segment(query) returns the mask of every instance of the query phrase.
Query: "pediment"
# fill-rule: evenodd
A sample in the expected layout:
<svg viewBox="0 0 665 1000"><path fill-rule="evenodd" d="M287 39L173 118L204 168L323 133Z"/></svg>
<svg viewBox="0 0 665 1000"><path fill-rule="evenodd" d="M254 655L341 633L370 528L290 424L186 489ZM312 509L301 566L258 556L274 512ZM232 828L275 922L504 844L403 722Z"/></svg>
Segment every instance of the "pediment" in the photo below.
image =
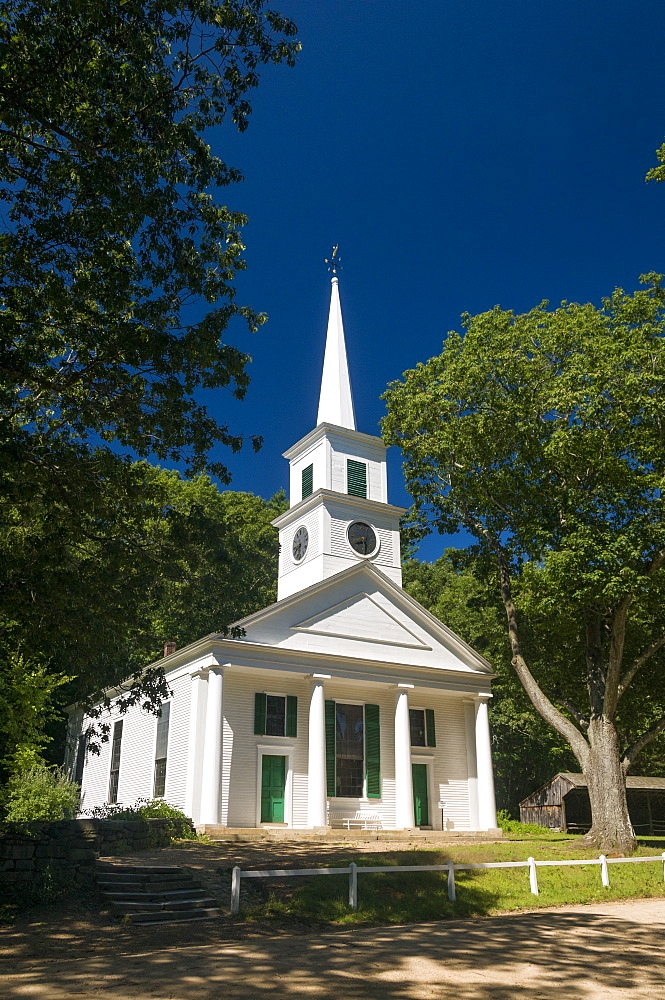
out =
<svg viewBox="0 0 665 1000"><path fill-rule="evenodd" d="M338 638L350 638L388 645L399 646L426 650L432 648L427 645L413 632L381 606L366 593L361 593L352 596L316 615L291 626L291 630Z"/></svg>

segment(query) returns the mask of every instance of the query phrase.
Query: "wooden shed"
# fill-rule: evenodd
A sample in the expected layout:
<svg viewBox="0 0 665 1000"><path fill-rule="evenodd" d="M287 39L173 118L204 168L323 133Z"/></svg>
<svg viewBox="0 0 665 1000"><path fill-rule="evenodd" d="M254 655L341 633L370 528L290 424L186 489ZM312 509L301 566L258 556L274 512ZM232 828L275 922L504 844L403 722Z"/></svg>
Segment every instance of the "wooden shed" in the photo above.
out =
<svg viewBox="0 0 665 1000"><path fill-rule="evenodd" d="M534 823L548 828L563 830L574 833L586 833L591 825L591 812L586 779L582 773L561 772L520 802L520 820L524 823ZM629 777L626 781L628 809L636 835L649 836L665 836L665 778Z"/></svg>

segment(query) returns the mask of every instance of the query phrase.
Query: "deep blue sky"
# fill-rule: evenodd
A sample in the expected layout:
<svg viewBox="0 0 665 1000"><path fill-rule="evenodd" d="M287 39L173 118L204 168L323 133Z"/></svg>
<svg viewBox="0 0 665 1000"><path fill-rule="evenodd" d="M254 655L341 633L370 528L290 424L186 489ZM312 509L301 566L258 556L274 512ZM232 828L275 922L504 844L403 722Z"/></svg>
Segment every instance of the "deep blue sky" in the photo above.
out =
<svg viewBox="0 0 665 1000"><path fill-rule="evenodd" d="M598 302L617 285L632 290L645 270L665 271L665 187L643 180L665 135L665 3L656 0L280 0L274 7L296 20L304 50L295 69L268 67L254 96L250 130L238 137L229 125L210 135L216 153L244 171L245 182L224 192L230 206L251 217L245 232L248 268L238 281L240 300L268 313L269 321L255 336L235 328L228 338L252 354L251 388L241 404L220 393L207 397L214 413L235 431L264 435L262 452L218 453L234 475L231 487L268 496L287 483L287 464L280 454L315 424L329 296L329 278L323 260L337 241L345 263L340 285L358 429L377 434L385 385L418 362L438 353L447 330L459 327L459 314L481 312L497 304L523 312L544 299ZM391 458L389 486L392 503L408 505L397 453ZM434 559L444 543L437 536L425 541L420 554Z"/></svg>

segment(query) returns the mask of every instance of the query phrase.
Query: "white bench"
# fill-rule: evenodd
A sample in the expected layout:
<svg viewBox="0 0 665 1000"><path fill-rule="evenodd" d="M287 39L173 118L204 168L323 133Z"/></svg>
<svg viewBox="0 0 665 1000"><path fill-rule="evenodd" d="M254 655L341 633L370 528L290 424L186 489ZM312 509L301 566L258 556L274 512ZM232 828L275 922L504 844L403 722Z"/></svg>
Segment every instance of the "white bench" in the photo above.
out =
<svg viewBox="0 0 665 1000"><path fill-rule="evenodd" d="M329 813L329 826L347 829L358 828L365 830L382 830L382 817L378 814L365 812L358 810L352 815L348 815L342 812L337 812L333 811Z"/></svg>

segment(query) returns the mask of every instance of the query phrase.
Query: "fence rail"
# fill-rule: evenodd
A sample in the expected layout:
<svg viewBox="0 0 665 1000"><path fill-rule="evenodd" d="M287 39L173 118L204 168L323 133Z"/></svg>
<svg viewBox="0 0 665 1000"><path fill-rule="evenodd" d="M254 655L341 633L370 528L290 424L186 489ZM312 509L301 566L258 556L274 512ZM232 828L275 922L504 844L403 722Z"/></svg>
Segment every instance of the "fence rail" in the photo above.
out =
<svg viewBox="0 0 665 1000"><path fill-rule="evenodd" d="M242 878L277 878L322 875L349 875L349 906L354 912L358 907L358 874L436 871L447 872L449 901L456 901L455 871L467 870L513 868L529 868L530 892L538 896L537 867L600 865L602 886L610 886L608 865L616 864L652 862L663 862L663 879L665 883L665 851L659 856L624 858L609 858L601 854L598 858L566 860L536 860L530 857L525 861L456 864L452 860L442 865L420 866L359 866L352 862L346 867L252 871L244 871L239 867L234 867L232 873L231 900L231 916L239 913L241 882Z"/></svg>

